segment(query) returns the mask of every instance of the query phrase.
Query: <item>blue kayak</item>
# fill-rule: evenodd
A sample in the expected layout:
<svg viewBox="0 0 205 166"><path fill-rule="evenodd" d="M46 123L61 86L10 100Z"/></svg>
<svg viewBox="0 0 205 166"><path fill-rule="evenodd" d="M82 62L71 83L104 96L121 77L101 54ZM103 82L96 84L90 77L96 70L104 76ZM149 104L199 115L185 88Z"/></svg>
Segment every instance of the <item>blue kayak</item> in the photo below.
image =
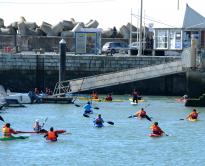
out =
<svg viewBox="0 0 205 166"><path fill-rule="evenodd" d="M105 126L102 124L96 124L94 120L94 126L100 128Z"/></svg>

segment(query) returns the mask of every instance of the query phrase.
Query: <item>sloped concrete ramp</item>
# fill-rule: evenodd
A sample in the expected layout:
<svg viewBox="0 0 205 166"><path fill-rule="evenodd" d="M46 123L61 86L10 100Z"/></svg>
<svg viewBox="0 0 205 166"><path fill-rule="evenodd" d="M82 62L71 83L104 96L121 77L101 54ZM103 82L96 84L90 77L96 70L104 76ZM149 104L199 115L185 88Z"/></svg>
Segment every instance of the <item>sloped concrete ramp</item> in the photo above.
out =
<svg viewBox="0 0 205 166"><path fill-rule="evenodd" d="M153 78L169 75L179 73L185 72L185 71L182 65L182 61L175 61L173 62L151 66L141 68L137 68L119 71L120 72L115 72L87 77L71 80L61 82L61 83L57 82L54 92L54 94L72 93L81 92L94 89L111 86L126 83L143 80Z"/></svg>

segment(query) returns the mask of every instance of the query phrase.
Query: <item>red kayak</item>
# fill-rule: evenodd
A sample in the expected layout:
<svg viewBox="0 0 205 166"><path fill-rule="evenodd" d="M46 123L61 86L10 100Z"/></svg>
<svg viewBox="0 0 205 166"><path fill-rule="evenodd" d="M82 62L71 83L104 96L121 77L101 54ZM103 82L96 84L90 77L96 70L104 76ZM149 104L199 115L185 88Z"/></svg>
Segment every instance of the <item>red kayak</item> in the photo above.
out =
<svg viewBox="0 0 205 166"><path fill-rule="evenodd" d="M163 134L159 135L160 134L152 134L154 133L148 135L151 137L159 137L163 136Z"/></svg>
<svg viewBox="0 0 205 166"><path fill-rule="evenodd" d="M46 130L44 131L37 132L33 131L15 131L19 133L24 133L37 134L44 134L48 132ZM58 134L61 134L66 132L66 130L56 130L54 131Z"/></svg>

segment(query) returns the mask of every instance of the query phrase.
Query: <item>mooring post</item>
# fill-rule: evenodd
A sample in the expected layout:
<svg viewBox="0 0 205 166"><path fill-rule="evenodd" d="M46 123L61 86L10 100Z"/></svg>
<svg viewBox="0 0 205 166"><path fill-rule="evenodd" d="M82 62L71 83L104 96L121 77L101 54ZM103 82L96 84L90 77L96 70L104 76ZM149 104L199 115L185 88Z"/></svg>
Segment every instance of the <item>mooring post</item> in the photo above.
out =
<svg viewBox="0 0 205 166"><path fill-rule="evenodd" d="M61 92L61 81L65 80L66 63L66 42L63 38L59 43L60 58L59 73L59 95Z"/></svg>

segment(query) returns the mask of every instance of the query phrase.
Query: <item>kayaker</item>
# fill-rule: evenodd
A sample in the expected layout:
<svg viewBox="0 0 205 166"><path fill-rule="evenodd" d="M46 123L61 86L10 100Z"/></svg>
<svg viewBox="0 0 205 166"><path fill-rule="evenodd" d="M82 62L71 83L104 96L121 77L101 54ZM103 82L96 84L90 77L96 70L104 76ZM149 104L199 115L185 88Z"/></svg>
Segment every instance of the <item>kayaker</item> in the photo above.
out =
<svg viewBox="0 0 205 166"><path fill-rule="evenodd" d="M158 126L158 122L154 122L154 124L151 124L153 125L149 128L152 130L153 134L158 135L159 135L159 136L163 134L165 132Z"/></svg>
<svg viewBox="0 0 205 166"><path fill-rule="evenodd" d="M145 118L146 114L146 111L144 111L144 108L141 108L141 110L137 111L135 114L136 117L141 118Z"/></svg>
<svg viewBox="0 0 205 166"><path fill-rule="evenodd" d="M99 99L98 95L96 91L93 91L91 95L91 98L94 99Z"/></svg>
<svg viewBox="0 0 205 166"><path fill-rule="evenodd" d="M197 113L196 109L192 109L194 110L185 118L187 119L191 118L192 119L197 119L198 117L198 111Z"/></svg>
<svg viewBox="0 0 205 166"><path fill-rule="evenodd" d="M33 126L33 130L36 132L40 132L42 130L42 126L40 124L38 119L37 119L34 124Z"/></svg>
<svg viewBox="0 0 205 166"><path fill-rule="evenodd" d="M137 93L136 89L134 89L132 94L133 98L133 102L135 103L138 103L138 91Z"/></svg>
<svg viewBox="0 0 205 166"><path fill-rule="evenodd" d="M50 131L49 130L45 136L44 134L44 138L46 138L48 140L53 141L57 141L58 134L57 133L56 131L55 133L53 126L52 128L51 126Z"/></svg>
<svg viewBox="0 0 205 166"><path fill-rule="evenodd" d="M88 103L84 106L85 111L84 109L84 114L89 114L93 113L92 108L91 110L92 106L90 102L86 102Z"/></svg>
<svg viewBox="0 0 205 166"><path fill-rule="evenodd" d="M107 101L112 101L112 97L111 93L107 95L105 99Z"/></svg>
<svg viewBox="0 0 205 166"><path fill-rule="evenodd" d="M11 134L18 134L18 132L17 132L11 128L10 127L10 123L7 123L3 126L2 131L3 138L9 138L14 136Z"/></svg>
<svg viewBox="0 0 205 166"><path fill-rule="evenodd" d="M104 122L103 117L102 119L101 114L99 114L97 118L96 118L94 122L96 126L102 127Z"/></svg>

